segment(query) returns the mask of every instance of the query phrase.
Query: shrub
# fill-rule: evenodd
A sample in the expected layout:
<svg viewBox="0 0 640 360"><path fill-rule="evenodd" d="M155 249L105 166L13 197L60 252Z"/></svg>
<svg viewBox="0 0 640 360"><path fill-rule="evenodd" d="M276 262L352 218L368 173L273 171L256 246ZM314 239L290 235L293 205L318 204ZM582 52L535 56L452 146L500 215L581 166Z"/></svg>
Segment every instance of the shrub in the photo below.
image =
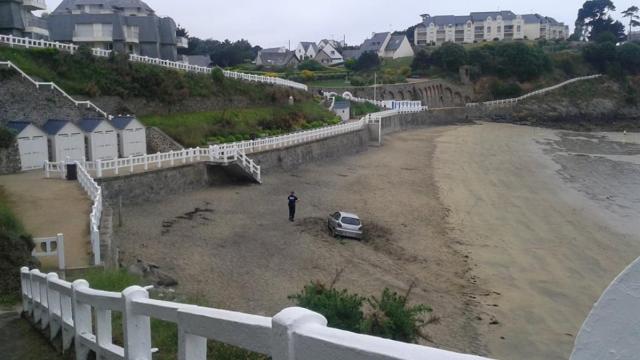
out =
<svg viewBox="0 0 640 360"><path fill-rule="evenodd" d="M407 298L385 288L380 298L372 297L367 301L372 309L372 313L368 315L363 324L363 331L368 334L405 342L416 342L419 335L419 330L427 323L422 319L422 315L433 311L430 307L425 305L407 306Z"/></svg>
<svg viewBox="0 0 640 360"><path fill-rule="evenodd" d="M15 138L16 134L12 131L9 129L5 127L0 127L0 148L5 149L7 149L13 145L15 141Z"/></svg>
<svg viewBox="0 0 640 360"><path fill-rule="evenodd" d="M621 63L622 67L632 74L636 74L640 73L640 45L633 43L626 43L617 48L617 57Z"/></svg>
<svg viewBox="0 0 640 360"><path fill-rule="evenodd" d="M211 72L211 76L215 84L223 84L225 79L224 72L218 67L214 68L213 68Z"/></svg>
<svg viewBox="0 0 640 360"><path fill-rule="evenodd" d="M520 86L516 83L513 82L505 83L501 81L497 80L490 83L490 91L494 99L502 99L518 97L522 94L522 90Z"/></svg>
<svg viewBox="0 0 640 360"><path fill-rule="evenodd" d="M354 332L361 332L361 326L364 316L361 309L366 299L356 294L351 294L346 290L339 291L332 288L328 288L323 284L319 282L313 282L304 287L301 293L289 296L289 299L293 300L300 306L319 313L325 316L328 322L328 326Z"/></svg>
<svg viewBox="0 0 640 360"><path fill-rule="evenodd" d="M366 298L346 290L337 290L332 287L328 287L319 282L312 282L299 293L288 297L298 305L326 316L329 326L349 331L384 337L400 341L415 342L420 335L420 329L429 323L422 319L422 315L431 312L431 308L425 305L407 306L407 296L402 296L385 288L380 298L373 297ZM363 310L366 301L370 308L366 314Z"/></svg>
<svg viewBox="0 0 640 360"><path fill-rule="evenodd" d="M300 70L319 71L325 70L325 68L318 62L314 60L309 59L302 62L298 65L298 69Z"/></svg>
<svg viewBox="0 0 640 360"><path fill-rule="evenodd" d="M371 71L375 70L379 68L381 64L381 60L377 53L368 51L362 54L358 59L354 67L354 71Z"/></svg>
<svg viewBox="0 0 640 360"><path fill-rule="evenodd" d="M314 72L309 70L303 70L301 73L301 75L304 81L307 82L312 81L316 79L316 76Z"/></svg>
<svg viewBox="0 0 640 360"><path fill-rule="evenodd" d="M470 50L469 55L469 63L474 66L478 67L483 75L496 75L504 78L515 77L521 81L527 81L532 80L551 70L552 66L551 60L548 55L544 52L540 46L532 46L519 42L514 43L504 42L486 44L479 48Z"/></svg>

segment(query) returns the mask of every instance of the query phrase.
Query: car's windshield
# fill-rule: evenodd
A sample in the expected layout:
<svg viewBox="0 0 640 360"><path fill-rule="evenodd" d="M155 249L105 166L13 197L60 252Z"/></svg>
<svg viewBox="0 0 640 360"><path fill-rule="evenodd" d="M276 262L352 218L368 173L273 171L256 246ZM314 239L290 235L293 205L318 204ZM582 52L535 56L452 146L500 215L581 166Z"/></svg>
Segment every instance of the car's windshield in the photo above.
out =
<svg viewBox="0 0 640 360"><path fill-rule="evenodd" d="M342 221L342 223L349 225L360 225L360 220L355 218L347 217L343 217L341 221Z"/></svg>

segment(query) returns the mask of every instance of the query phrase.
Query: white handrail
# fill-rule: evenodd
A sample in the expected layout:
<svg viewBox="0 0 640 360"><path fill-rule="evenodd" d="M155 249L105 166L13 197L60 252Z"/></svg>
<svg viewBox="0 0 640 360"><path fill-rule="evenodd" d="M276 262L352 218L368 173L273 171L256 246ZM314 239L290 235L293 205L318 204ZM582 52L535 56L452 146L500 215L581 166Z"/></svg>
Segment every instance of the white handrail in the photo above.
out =
<svg viewBox="0 0 640 360"><path fill-rule="evenodd" d="M67 52L74 53L78 50L79 46L71 44L17 37L9 35L0 35L0 42L8 44L12 47L15 46L22 46L28 48L53 48ZM134 54L129 54L129 61L160 66L177 70L208 74L212 72L211 68L188 64L156 58L147 57ZM295 88L301 90L308 91L307 85L284 79L229 71L223 70L224 77L241 80ZM95 48L91 49L93 56L103 57L107 57L111 55L112 50L97 49Z"/></svg>
<svg viewBox="0 0 640 360"><path fill-rule="evenodd" d="M22 302L22 308L32 322L42 329L49 327L52 342L61 333L63 351L69 350L73 341L77 359L84 359L90 350L96 353L96 358L152 360L151 319L159 319L177 324L179 336L177 358L185 360L206 359L208 339L239 347L246 350L270 356L273 360L369 359L392 360L480 360L485 358L358 334L327 327L327 321L322 315L303 308L286 308L273 317L268 317L172 302L149 299L149 292L144 288L135 285L120 292L110 292L91 289L86 280L77 280L72 283L61 280L56 273L45 274L36 269L30 270L24 266L20 271ZM121 312L124 337L121 347L113 343L112 315L114 311Z"/></svg>
<svg viewBox="0 0 640 360"><path fill-rule="evenodd" d="M77 100L72 97L57 85L52 82L39 82L33 79L16 65L9 61L0 61L0 66L6 66L15 70L20 73L23 78L25 78L35 85L38 89L42 86L47 86L54 90L58 91L62 95L69 100L74 103L75 106L84 105L88 108L91 108L106 118L109 118L109 115L104 111L90 101L83 101Z"/></svg>
<svg viewBox="0 0 640 360"><path fill-rule="evenodd" d="M600 74L594 74L596 75L585 76L571 79L555 85L550 87L545 88L535 91L528 93L517 98L504 99L485 102L479 103L467 103L465 107L488 106L496 106L514 104L518 102L533 96L544 94L575 82L580 81L589 80L603 76Z"/></svg>
<svg viewBox="0 0 640 360"><path fill-rule="evenodd" d="M103 206L102 189L90 175L81 162L77 161L75 162L77 169L77 180L93 202L92 210L90 214L90 235L94 266L102 264L100 249L100 228Z"/></svg>

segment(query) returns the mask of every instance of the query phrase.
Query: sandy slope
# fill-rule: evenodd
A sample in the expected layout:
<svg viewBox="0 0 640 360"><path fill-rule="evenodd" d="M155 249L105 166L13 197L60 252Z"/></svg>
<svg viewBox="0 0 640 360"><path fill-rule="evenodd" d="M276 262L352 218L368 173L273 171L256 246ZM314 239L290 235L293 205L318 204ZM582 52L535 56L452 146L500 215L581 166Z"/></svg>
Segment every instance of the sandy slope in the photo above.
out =
<svg viewBox="0 0 640 360"><path fill-rule="evenodd" d="M479 285L493 295L483 300L485 317L495 318L499 324L486 326L489 349L494 357L506 359L567 359L573 346L574 337L593 304L610 281L640 253L640 238L624 228L640 213L640 187L637 180L640 170L634 144L616 143L602 137L507 125L485 124L478 126L461 127L446 133L437 140L435 172L444 203L451 210L449 220L452 235L469 251L476 266L472 272L480 279ZM610 159L618 154L617 162Z"/></svg>

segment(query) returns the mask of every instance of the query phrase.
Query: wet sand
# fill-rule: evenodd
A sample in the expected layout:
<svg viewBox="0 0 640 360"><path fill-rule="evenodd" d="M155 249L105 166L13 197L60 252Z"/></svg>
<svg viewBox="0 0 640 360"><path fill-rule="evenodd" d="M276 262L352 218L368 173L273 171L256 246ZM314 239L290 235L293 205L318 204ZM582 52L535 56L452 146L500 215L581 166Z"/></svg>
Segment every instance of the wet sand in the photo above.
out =
<svg viewBox="0 0 640 360"><path fill-rule="evenodd" d="M498 323L479 330L487 335L487 343L492 356L503 359L567 359L572 349L574 338L593 304L613 278L640 254L640 238L633 232L640 209L640 193L638 155L637 135L631 134L622 138L612 133L613 141L604 134L581 134L510 125L484 124L479 126L461 127L446 133L437 140L435 172L444 203L452 211L448 219L452 235L470 251L479 285L492 295L482 301L482 316L494 317Z"/></svg>

